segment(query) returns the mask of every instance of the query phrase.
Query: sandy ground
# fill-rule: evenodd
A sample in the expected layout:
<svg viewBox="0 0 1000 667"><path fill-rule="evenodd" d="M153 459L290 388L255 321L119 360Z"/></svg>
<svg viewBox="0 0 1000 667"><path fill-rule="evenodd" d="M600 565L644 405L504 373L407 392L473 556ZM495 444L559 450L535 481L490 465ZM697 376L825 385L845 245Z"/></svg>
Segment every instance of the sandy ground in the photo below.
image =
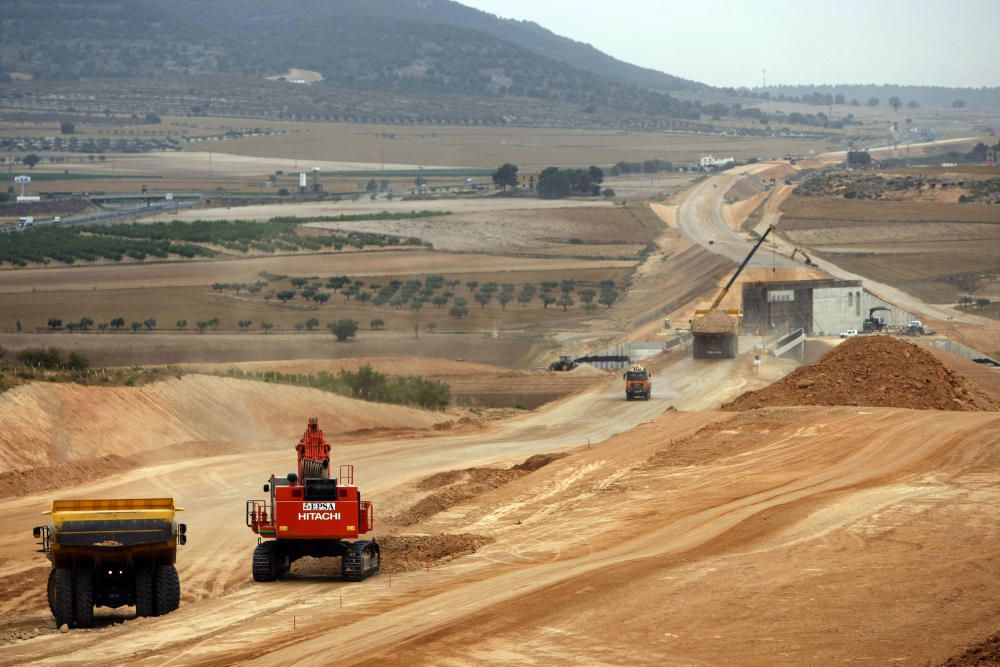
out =
<svg viewBox="0 0 1000 667"><path fill-rule="evenodd" d="M409 527L406 531L490 535L496 542L448 565L348 585L319 576L293 577L274 585L249 585L246 566L253 538L231 510L271 470L289 466L292 439L262 443L251 467L237 454L143 468L125 479L101 480L73 489L73 493L127 495L151 487L184 499L190 539L179 560L185 594L181 609L170 616L102 626L96 631L48 634L0 647L0 664L85 664L98 654L107 662L213 664L224 662L328 664L495 664L500 663L715 664L731 655L748 665L829 664L849 659L917 665L943 660L997 627L1000 578L993 555L1000 539L994 512L1000 489L996 474L1000 415L869 408L790 408L726 415L712 411L663 413L669 405L701 411L755 383L745 357L729 362L679 361L657 374L650 402L625 403L616 380L478 435L350 444L338 438L334 455L358 465L359 479L384 516L409 503L412 481L438 471L490 463L513 463L541 450L572 452L545 468ZM23 538L45 496L31 496L7 503L8 538L0 538L0 573L12 594L3 607L10 628L44 625L44 564Z"/></svg>
<svg viewBox="0 0 1000 667"><path fill-rule="evenodd" d="M435 249L448 251L505 253L514 252L562 252L568 254L583 254L593 250L595 243L601 252L615 255L634 254L644 243L654 239L660 231L645 227L627 211L620 207L613 208L603 205L591 208L580 207L498 210L462 213L446 216L408 220L310 223L307 227L353 231L363 231L396 235L404 238L415 237L432 244Z"/></svg>
<svg viewBox="0 0 1000 667"><path fill-rule="evenodd" d="M452 199L447 198L409 201L398 198L391 201L384 199L371 200L363 197L357 201L327 201L289 204L272 204L234 207L188 209L150 218L150 220L173 220L220 219L265 220L277 216L317 217L380 212L408 212L420 210L447 211L454 213L485 212L605 207L610 208L614 204L597 199L565 200L543 200L532 198L484 198Z"/></svg>
<svg viewBox="0 0 1000 667"><path fill-rule="evenodd" d="M744 345L744 354L732 361L696 361L680 353L654 361L653 400L626 403L618 377L596 378L594 385L533 413L470 432L435 437L335 438L334 461L356 463L359 483L384 517L411 505L418 480L435 473L474 466L512 464L540 452L570 452L563 459L406 528L408 532L476 534L494 539L474 554L441 566L349 584L317 575L294 576L271 586L249 582L249 557L255 541L239 514L268 473L289 469L302 420L298 396L265 393L213 385L198 406L156 400L136 411L142 425L132 423L129 389L103 399L45 400L46 385L35 405L11 402L4 424L12 434L27 432L37 419L72 425L68 438L80 461L99 455L85 420L109 405L107 420L125 420L124 435L142 428L203 453L143 465L126 474L66 484L63 494L77 496L172 495L185 505L190 541L178 558L184 594L180 610L163 618L131 620L130 610L102 611L97 629L63 634L33 630L51 625L43 594L47 565L27 536L51 494L24 495L5 503L6 532L0 539L0 634L28 630L37 637L0 644L0 664L277 664L632 664L669 665L937 664L996 631L1000 623L999 521L1000 414L847 407L787 407L732 414L715 411L722 402L788 374L795 362L766 359L758 376ZM695 214L705 212L712 233L730 232L710 181L676 211L686 238L666 233L659 241L667 260L647 260L636 284L653 286L666 274L655 263L717 261L702 272L722 274L741 239L711 254L691 243L705 240ZM220 402L239 408L195 440L180 425ZM224 426L251 413L250 425L281 415L257 437ZM50 432L32 449L51 451L62 439ZM379 420L405 419L389 407ZM376 533L394 533L399 529L379 522Z"/></svg>

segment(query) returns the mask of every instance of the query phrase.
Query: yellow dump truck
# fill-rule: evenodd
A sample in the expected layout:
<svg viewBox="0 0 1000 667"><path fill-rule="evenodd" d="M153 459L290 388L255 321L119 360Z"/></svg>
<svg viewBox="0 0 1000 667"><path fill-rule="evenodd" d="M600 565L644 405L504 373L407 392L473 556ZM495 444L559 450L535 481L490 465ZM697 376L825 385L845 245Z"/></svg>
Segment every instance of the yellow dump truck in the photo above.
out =
<svg viewBox="0 0 1000 667"><path fill-rule="evenodd" d="M177 544L186 544L186 525L175 521L176 512L181 511L170 497L142 499L80 500L56 500L52 502L49 524L33 528L33 534L52 565L48 581L48 601L57 626L86 628L93 625L95 606L115 608L134 605L138 616L159 616L178 609L180 599L180 586L175 564Z"/></svg>

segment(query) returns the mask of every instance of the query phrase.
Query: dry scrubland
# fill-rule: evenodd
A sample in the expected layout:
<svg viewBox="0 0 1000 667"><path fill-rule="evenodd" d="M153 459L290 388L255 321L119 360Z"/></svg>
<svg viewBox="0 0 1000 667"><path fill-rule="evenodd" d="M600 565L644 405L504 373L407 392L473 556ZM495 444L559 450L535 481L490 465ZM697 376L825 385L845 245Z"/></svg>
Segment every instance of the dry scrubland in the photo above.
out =
<svg viewBox="0 0 1000 667"><path fill-rule="evenodd" d="M1000 207L981 204L846 200L842 198L791 196L782 207L781 232L795 244L810 247L843 268L878 281L898 286L930 302L950 303L963 294L997 298L1000 290Z"/></svg>

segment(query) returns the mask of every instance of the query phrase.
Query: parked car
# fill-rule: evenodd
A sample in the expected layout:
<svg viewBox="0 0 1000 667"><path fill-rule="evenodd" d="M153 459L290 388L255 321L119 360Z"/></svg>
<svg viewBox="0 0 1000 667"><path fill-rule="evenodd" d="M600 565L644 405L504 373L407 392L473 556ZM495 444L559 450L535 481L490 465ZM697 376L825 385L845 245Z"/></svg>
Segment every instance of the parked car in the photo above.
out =
<svg viewBox="0 0 1000 667"><path fill-rule="evenodd" d="M840 332L840 338L850 338L858 336L859 334L858 330L854 329L851 329Z"/></svg>

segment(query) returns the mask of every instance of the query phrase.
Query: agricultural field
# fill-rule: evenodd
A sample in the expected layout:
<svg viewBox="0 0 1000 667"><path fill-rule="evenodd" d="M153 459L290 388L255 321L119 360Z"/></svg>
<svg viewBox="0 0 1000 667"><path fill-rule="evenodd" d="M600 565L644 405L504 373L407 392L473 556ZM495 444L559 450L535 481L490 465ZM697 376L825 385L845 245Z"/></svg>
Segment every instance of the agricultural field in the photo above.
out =
<svg viewBox="0 0 1000 667"><path fill-rule="evenodd" d="M933 303L954 303L962 295L997 298L1000 294L1000 206L981 203L949 203L925 201L891 201L791 196L782 204L781 233L795 245L809 248L845 269L881 282L898 286Z"/></svg>

